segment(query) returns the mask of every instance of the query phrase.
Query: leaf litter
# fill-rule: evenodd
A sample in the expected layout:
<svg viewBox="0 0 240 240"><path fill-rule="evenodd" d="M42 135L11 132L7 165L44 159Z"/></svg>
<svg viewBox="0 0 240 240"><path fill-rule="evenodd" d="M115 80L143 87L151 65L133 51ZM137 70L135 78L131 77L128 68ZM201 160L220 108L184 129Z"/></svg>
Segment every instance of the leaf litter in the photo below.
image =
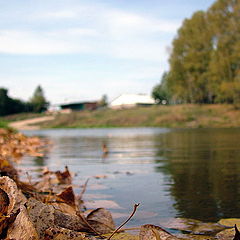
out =
<svg viewBox="0 0 240 240"><path fill-rule="evenodd" d="M101 202L97 201L91 206L92 210L83 211L81 207L83 203L82 197L86 189L88 180L83 186L82 192L78 196L75 194L72 182L73 178L67 166L63 172L59 171L53 172L46 168L42 173L41 178L34 181L30 175L28 176L29 182L24 182L20 180L19 171L14 167L14 163L19 161L21 157L25 155L42 157L47 150L48 142L42 139L35 137L27 137L22 134L0 128L0 239L15 240L66 240L70 239L77 240L113 239L132 240L156 240L199 239L211 239L240 240L240 234L238 230L240 223L240 219L223 219L217 223L204 223L196 220L188 219L175 219L170 222L166 223L163 227L147 224L138 228L140 234L132 234L128 233L121 228L133 217L139 205L135 204L133 212L121 226L116 228L112 215L107 209L112 204L110 200L105 200L105 206L100 208ZM175 229L189 233L187 234L173 235L165 229ZM121 206L114 205L115 209Z"/></svg>

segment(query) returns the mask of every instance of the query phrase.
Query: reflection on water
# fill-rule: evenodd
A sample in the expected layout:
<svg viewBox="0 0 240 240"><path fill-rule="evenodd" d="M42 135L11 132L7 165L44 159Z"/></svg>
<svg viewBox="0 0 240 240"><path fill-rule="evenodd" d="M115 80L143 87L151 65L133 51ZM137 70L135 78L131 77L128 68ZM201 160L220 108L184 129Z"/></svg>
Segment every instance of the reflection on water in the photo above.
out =
<svg viewBox="0 0 240 240"><path fill-rule="evenodd" d="M162 141L162 147L157 154L165 158L164 166L156 167L157 171L170 175L172 180L172 185L169 189L176 202L174 206L177 210L179 216L204 220L215 220L226 217L239 217L240 213L240 144L239 146L240 133L239 129L226 129L202 130L186 130L176 131L160 136L156 136L156 141Z"/></svg>
<svg viewBox="0 0 240 240"><path fill-rule="evenodd" d="M149 223L158 224L162 219L170 217L183 217L199 219L205 221L214 221L224 217L240 217L240 185L239 181L240 159L240 146L238 140L240 136L240 129L205 129L177 130L154 128L130 128L128 129L118 129L46 130L26 132L26 134L40 135L49 138L54 144L46 158L26 159L23 164L30 167L48 165L52 170L61 169L66 165L79 175L75 178L75 183L82 183L87 177L103 175L108 177L99 179L91 178L91 183L105 186L93 191L99 195L108 196L121 207L114 212L123 213L130 212L134 203L140 202L141 206L132 224L140 224ZM102 147L105 143L108 149L108 154L103 154ZM92 194L90 186L87 194Z"/></svg>

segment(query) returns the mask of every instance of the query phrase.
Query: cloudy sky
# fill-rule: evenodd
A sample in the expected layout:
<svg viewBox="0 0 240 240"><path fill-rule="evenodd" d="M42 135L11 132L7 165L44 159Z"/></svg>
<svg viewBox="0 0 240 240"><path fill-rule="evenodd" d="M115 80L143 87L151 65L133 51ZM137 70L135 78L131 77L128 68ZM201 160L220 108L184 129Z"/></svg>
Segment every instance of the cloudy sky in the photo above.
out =
<svg viewBox="0 0 240 240"><path fill-rule="evenodd" d="M145 93L150 94L153 86L159 82L163 72L168 69L168 59L172 41L184 18L190 17L195 10L205 10L214 2L211 0L83 0L0 0L0 87L9 88L9 96L28 100L39 83L43 87L47 99L54 103L59 103L80 100L97 100L104 94L108 94L109 101L122 93Z"/></svg>

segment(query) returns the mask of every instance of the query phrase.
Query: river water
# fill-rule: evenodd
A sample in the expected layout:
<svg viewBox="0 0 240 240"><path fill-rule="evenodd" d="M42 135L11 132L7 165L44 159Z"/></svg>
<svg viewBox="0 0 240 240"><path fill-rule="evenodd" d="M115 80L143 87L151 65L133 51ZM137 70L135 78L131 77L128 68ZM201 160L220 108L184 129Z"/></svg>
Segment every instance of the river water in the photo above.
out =
<svg viewBox="0 0 240 240"><path fill-rule="evenodd" d="M178 217L191 218L206 221L216 221L221 218L240 217L240 129L177 129L149 128L115 128L111 129L59 129L32 131L24 131L28 135L37 135L51 140L53 144L45 158L25 158L20 165L36 171L46 164L52 170L63 170L65 165L68 165L70 170L76 174L74 182L75 186L82 185L88 177L90 180L84 198L86 202L86 207L93 207L102 206L110 209L114 214L117 223L121 222L131 211L134 203L140 203L139 210L129 225L139 225L149 223L158 225L170 218ZM107 145L109 153L104 155L102 151L102 143ZM79 193L82 189L75 187L75 191Z"/></svg>

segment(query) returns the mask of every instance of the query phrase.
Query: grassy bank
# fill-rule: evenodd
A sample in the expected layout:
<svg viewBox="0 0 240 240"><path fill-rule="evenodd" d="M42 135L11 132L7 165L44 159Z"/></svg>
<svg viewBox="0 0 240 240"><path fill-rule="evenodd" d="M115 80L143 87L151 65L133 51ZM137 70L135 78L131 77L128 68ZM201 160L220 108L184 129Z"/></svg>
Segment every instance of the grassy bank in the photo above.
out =
<svg viewBox="0 0 240 240"><path fill-rule="evenodd" d="M76 128L99 127L158 127L189 128L212 127L216 128L221 127L236 127L240 126L240 111L231 105L191 105L186 105L163 106L141 107L131 109L115 110L108 109L93 111L74 112L69 114L59 114L54 121L45 122L40 125L44 128Z"/></svg>
<svg viewBox="0 0 240 240"><path fill-rule="evenodd" d="M8 126L9 122L5 120L0 118L0 128L8 128Z"/></svg>
<svg viewBox="0 0 240 240"><path fill-rule="evenodd" d="M17 114L14 114L2 117L1 119L6 122L10 122L17 121L25 120L33 118L37 118L39 117L46 116L46 114L44 113L21 113Z"/></svg>

